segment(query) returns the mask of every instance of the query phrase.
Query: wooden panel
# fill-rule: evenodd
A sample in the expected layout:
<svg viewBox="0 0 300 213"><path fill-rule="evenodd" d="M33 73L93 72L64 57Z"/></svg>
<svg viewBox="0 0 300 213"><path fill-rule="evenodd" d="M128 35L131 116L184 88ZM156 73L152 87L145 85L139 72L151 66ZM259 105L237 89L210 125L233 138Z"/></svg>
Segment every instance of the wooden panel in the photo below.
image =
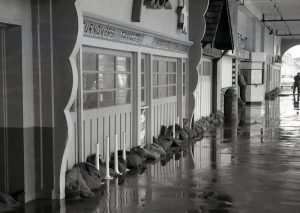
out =
<svg viewBox="0 0 300 213"><path fill-rule="evenodd" d="M154 130L154 136L158 136L158 135L160 131L160 127L163 125L167 126L172 125L174 117L177 118L177 97L167 97L169 98L157 99L153 100L153 110L154 108L153 115L153 122L152 127Z"/></svg>

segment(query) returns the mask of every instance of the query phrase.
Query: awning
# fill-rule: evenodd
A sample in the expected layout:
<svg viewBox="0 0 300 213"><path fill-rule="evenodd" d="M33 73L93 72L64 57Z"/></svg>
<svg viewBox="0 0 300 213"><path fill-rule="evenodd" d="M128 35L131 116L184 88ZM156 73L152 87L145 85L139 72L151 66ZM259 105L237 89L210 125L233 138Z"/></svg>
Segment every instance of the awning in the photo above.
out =
<svg viewBox="0 0 300 213"><path fill-rule="evenodd" d="M230 16L228 1L229 0L210 0L209 3L208 9L205 15L206 23L206 31L204 36L202 40L203 45L210 44L214 47L221 50L233 50L234 48L234 43L232 34L232 30Z"/></svg>

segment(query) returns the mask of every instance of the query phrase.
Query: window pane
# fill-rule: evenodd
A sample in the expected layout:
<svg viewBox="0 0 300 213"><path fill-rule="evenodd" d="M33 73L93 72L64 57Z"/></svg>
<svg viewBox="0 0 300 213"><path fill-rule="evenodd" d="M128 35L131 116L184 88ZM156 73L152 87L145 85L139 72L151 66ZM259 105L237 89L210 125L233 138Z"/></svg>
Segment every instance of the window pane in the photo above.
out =
<svg viewBox="0 0 300 213"><path fill-rule="evenodd" d="M168 75L169 77L168 84L176 84L176 74L170 74Z"/></svg>
<svg viewBox="0 0 300 213"><path fill-rule="evenodd" d="M153 74L153 86L156 86L158 83L158 79L157 81L158 75L157 74Z"/></svg>
<svg viewBox="0 0 300 213"><path fill-rule="evenodd" d="M145 67L145 60L143 57L141 60L141 72L144 73Z"/></svg>
<svg viewBox="0 0 300 213"><path fill-rule="evenodd" d="M131 103L131 90L120 90L116 91L116 105L128 104Z"/></svg>
<svg viewBox="0 0 300 213"><path fill-rule="evenodd" d="M158 61L157 60L153 60L153 71L154 73L158 72Z"/></svg>
<svg viewBox="0 0 300 213"><path fill-rule="evenodd" d="M102 72L110 72L114 71L114 56L110 55L98 55L98 70Z"/></svg>
<svg viewBox="0 0 300 213"><path fill-rule="evenodd" d="M159 87L158 90L158 97L161 98L167 97L167 87L163 86L165 87Z"/></svg>
<svg viewBox="0 0 300 213"><path fill-rule="evenodd" d="M141 74L141 87L145 87L145 75L143 74Z"/></svg>
<svg viewBox="0 0 300 213"><path fill-rule="evenodd" d="M97 102L98 100L98 93L94 92L92 93L84 93L83 96L83 109L89 109L98 108Z"/></svg>
<svg viewBox="0 0 300 213"><path fill-rule="evenodd" d="M145 102L145 89L141 89L141 102Z"/></svg>
<svg viewBox="0 0 300 213"><path fill-rule="evenodd" d="M113 91L104 91L99 93L99 106L101 107L105 107L114 106L115 104L114 105L115 96L115 92Z"/></svg>
<svg viewBox="0 0 300 213"><path fill-rule="evenodd" d="M169 86L168 89L168 94L169 98L171 96L176 96L176 86Z"/></svg>
<svg viewBox="0 0 300 213"><path fill-rule="evenodd" d="M159 74L158 77L158 85L166 85L167 83L167 75L165 74Z"/></svg>
<svg viewBox="0 0 300 213"><path fill-rule="evenodd" d="M115 87L114 76L115 76L114 74L106 73L99 73L98 88L99 89L114 89Z"/></svg>
<svg viewBox="0 0 300 213"><path fill-rule="evenodd" d="M176 62L168 62L168 72L176 72Z"/></svg>
<svg viewBox="0 0 300 213"><path fill-rule="evenodd" d="M97 55L98 54L94 53L83 52L82 57L82 62L83 70L92 70L96 71L97 69Z"/></svg>
<svg viewBox="0 0 300 213"><path fill-rule="evenodd" d="M159 61L158 73L159 72L167 72L167 62L165 61Z"/></svg>
<svg viewBox="0 0 300 213"><path fill-rule="evenodd" d="M182 71L185 75L186 69L186 63L184 61L183 66L183 71Z"/></svg>
<svg viewBox="0 0 300 213"><path fill-rule="evenodd" d="M158 89L159 88L155 87L153 89L153 99L159 98L158 97Z"/></svg>
<svg viewBox="0 0 300 213"><path fill-rule="evenodd" d="M130 58L121 56L116 56L116 71L121 72L130 72L130 68L131 66L130 62Z"/></svg>
<svg viewBox="0 0 300 213"><path fill-rule="evenodd" d="M96 73L86 73L84 72L82 77L83 89L83 90L87 91L88 90L94 90L98 89L97 87L98 81L97 83L97 78L98 74Z"/></svg>
<svg viewBox="0 0 300 213"><path fill-rule="evenodd" d="M129 74L116 74L116 88L130 88L131 85L130 78L131 75Z"/></svg>

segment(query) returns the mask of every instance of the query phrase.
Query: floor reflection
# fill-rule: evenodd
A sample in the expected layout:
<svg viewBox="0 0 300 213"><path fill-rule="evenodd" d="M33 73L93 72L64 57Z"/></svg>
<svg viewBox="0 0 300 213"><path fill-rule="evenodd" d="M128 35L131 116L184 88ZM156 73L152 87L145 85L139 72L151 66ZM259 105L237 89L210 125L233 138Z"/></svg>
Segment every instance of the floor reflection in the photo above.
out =
<svg viewBox="0 0 300 213"><path fill-rule="evenodd" d="M247 106L239 110L239 119L235 122L226 125L222 128L211 129L201 141L186 142L183 147L174 151L173 155L158 162L151 162L143 168L130 171L122 178L106 182L102 189L96 192L96 196L91 199L70 200L64 201L33 201L17 211L20 212L67 212L130 213L138 212L153 213L165 212L184 213L211 213L215 212L234 213L244 213L287 212L298 213L300 208L300 128L300 118L297 114L299 107L299 97L285 96L272 101L268 101L262 106Z"/></svg>

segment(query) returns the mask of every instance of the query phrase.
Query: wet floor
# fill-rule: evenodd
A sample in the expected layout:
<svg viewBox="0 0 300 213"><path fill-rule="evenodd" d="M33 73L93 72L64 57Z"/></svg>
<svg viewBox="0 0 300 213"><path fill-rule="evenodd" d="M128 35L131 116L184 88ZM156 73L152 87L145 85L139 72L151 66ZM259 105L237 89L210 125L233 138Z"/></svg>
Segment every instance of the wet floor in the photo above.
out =
<svg viewBox="0 0 300 213"><path fill-rule="evenodd" d="M236 123L228 124L223 128L216 129L205 135L204 139L195 143L187 143L183 150L179 151L170 158L153 164L148 164L145 168L138 171L131 171L123 178L105 183L102 189L96 192L96 196L90 199L72 200L56 202L42 201L34 201L22 208L17 212L78 212L133 213L137 212L156 213L232 213L264 213L268 212L275 213L300 213L300 129L299 98L291 96L283 96L267 103L263 106L247 106L238 112L240 118Z"/></svg>

